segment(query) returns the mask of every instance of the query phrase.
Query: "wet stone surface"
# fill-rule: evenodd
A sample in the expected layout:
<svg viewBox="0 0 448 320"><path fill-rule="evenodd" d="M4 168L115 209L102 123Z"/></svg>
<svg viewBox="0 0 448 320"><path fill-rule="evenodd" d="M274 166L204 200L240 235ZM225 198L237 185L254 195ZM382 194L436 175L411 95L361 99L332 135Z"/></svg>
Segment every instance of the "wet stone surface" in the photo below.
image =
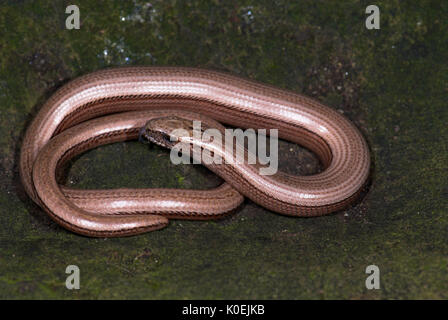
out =
<svg viewBox="0 0 448 320"><path fill-rule="evenodd" d="M217 298L240 299L312 299L447 298L448 233L447 200L448 191L447 104L448 5L442 1L401 2L397 1L375 1L381 11L381 30L366 30L365 23L367 2L351 1L318 2L314 1L210 1L77 1L81 14L81 29L65 30L65 1L7 1L0 9L0 298L93 298L202 299ZM370 146L373 164L370 188L358 203L344 211L320 218L298 219L274 214L246 200L237 212L222 220L209 222L172 221L167 229L134 237L115 239L92 239L70 233L57 225L25 196L18 174L18 156L24 131L45 100L64 83L88 72L119 65L154 65L193 66L225 71L309 95L344 114L361 130ZM126 142L103 146L85 153L71 162L66 172L65 184L82 188L155 187L187 188L211 188L222 181L202 166L174 166L169 160L169 151L135 142ZM280 168L290 173L313 174L321 170L315 155L289 142L280 142ZM373 264L381 269L381 290L365 289L366 267ZM81 290L67 290L65 268L73 264L81 269Z"/></svg>

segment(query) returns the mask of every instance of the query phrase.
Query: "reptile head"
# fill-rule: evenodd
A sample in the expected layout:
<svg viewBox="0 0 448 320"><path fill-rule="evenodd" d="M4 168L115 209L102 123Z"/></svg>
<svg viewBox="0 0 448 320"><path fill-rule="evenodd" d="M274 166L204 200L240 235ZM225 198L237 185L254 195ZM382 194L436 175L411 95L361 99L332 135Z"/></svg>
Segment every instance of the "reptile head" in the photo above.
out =
<svg viewBox="0 0 448 320"><path fill-rule="evenodd" d="M157 118L149 120L140 132L139 139L140 141L145 140L167 148L171 148L179 142L188 140L192 137L193 129L193 121L175 116L167 116L165 117Z"/></svg>

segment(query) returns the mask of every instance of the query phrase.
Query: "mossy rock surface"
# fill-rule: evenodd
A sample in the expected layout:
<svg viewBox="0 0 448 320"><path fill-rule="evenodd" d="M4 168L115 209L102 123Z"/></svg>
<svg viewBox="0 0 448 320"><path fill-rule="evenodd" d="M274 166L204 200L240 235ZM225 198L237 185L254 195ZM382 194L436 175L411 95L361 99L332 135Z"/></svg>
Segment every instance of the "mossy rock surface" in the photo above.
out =
<svg viewBox="0 0 448 320"><path fill-rule="evenodd" d="M35 1L4 1L0 10L0 299L65 299L77 298L98 299L139 298L150 299L317 299L448 298L448 200L448 31L448 3L444 1L375 1L381 12L381 30L367 30L365 9L371 2L361 1L161 1L77 1L81 14L81 29L65 30L67 1ZM61 228L27 198L20 183L17 162L24 131L45 100L59 87L71 79L92 71L118 65L152 65L193 66L225 71L309 95L342 112L360 128L370 145L373 163L371 187L360 202L345 211L319 218L296 219L272 213L247 200L238 212L223 220L211 222L172 221L167 229L134 237L115 239L93 239L76 235ZM74 160L67 172L67 184L85 188L147 187L208 188L219 184L220 180L201 166L173 166L166 150L133 142L110 144L88 152ZM314 155L297 146L284 142L280 145L281 169L308 175L320 169ZM73 263L81 269L81 290L67 290L65 268ZM366 290L366 266L376 264L381 270L381 290Z"/></svg>

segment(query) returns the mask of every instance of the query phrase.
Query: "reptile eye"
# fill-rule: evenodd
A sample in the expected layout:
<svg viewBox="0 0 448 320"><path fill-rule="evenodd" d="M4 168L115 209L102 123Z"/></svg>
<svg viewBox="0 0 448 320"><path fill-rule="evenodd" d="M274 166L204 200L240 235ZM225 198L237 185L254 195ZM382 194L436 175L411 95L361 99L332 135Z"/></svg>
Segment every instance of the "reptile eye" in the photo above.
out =
<svg viewBox="0 0 448 320"><path fill-rule="evenodd" d="M162 133L161 135L164 140L167 144L172 144L172 143L171 139L169 135L165 133Z"/></svg>

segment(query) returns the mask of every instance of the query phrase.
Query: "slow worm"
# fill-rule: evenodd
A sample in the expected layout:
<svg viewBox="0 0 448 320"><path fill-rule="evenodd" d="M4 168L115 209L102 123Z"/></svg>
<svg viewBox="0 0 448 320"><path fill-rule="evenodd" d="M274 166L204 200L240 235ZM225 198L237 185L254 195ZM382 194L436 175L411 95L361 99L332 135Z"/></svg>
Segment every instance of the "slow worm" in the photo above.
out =
<svg viewBox="0 0 448 320"><path fill-rule="evenodd" d="M343 209L357 198L368 177L370 162L368 146L357 128L341 114L303 95L215 71L175 67L127 67L103 70L80 77L65 85L52 95L35 117L25 134L20 157L20 170L22 182L28 195L58 223L71 231L88 236L105 237L133 235L167 226L169 218L206 219L219 217L231 211L243 201L243 195L272 211L293 216L319 216ZM280 138L297 143L315 152L325 168L323 172L309 176L293 176L280 172L272 176L261 176L248 164L209 167L227 181L217 188L209 190L140 189L92 190L76 190L58 184L57 174L63 163L79 153L101 144L137 138L141 129L149 120L174 117L192 120L201 116L205 122L212 121L243 128L276 128Z"/></svg>

